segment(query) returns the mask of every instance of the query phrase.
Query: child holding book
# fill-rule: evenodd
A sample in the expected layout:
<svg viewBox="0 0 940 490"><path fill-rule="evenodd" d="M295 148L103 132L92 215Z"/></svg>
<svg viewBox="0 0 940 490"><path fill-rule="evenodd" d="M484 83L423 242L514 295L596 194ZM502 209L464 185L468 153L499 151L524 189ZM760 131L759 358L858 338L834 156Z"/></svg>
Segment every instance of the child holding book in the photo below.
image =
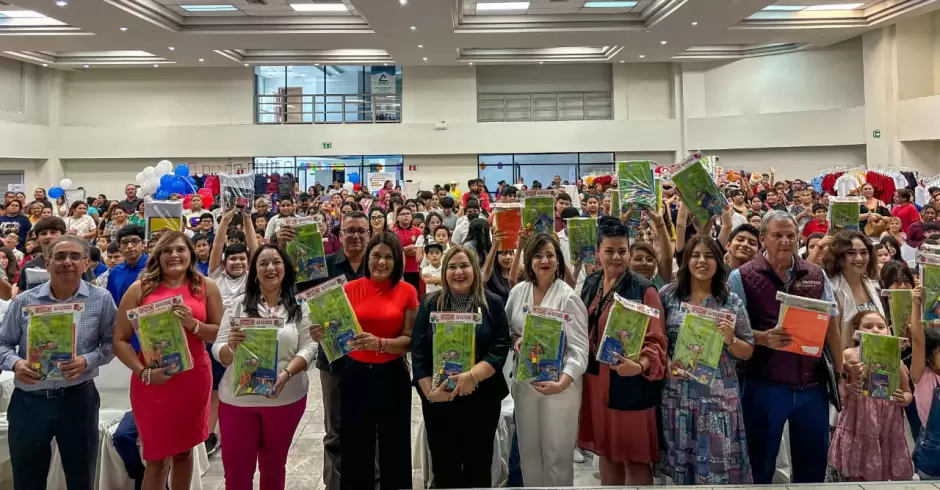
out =
<svg viewBox="0 0 940 490"><path fill-rule="evenodd" d="M899 363L900 380L897 388L887 400L861 394L863 378L871 375L871 366L863 366L863 376L853 376L848 383L844 380L839 384L843 407L829 447L827 476L826 481L834 482L851 481L864 481L911 480L913 472L910 453L906 443L903 416L903 408L911 403L912 397L909 386L909 377L905 366ZM855 314L851 322L854 331L882 335L892 335L885 319L878 311L862 311ZM845 364L860 363L860 351L858 346L845 349L843 355ZM919 295L915 294L914 303L914 323L919 324Z"/></svg>
<svg viewBox="0 0 940 490"><path fill-rule="evenodd" d="M911 377L915 386L914 390L917 411L922 424L922 428L915 444L913 462L920 480L940 480L940 328L925 328L920 318L921 310L920 299L922 289L918 288L915 292L912 320L910 335L912 346Z"/></svg>

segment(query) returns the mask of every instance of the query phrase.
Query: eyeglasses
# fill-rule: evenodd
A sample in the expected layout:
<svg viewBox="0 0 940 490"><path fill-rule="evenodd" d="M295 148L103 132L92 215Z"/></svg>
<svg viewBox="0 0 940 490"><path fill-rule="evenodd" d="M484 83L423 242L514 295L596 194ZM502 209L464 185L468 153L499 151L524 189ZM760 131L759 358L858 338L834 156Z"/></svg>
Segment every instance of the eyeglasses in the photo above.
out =
<svg viewBox="0 0 940 490"><path fill-rule="evenodd" d="M384 217L379 215L375 215L370 218L370 220L380 220L384 219Z"/></svg>
<svg viewBox="0 0 940 490"><path fill-rule="evenodd" d="M83 253L77 252L57 252L52 255L52 259L56 262L64 262L68 260L75 262L81 261L84 257Z"/></svg>
<svg viewBox="0 0 940 490"><path fill-rule="evenodd" d="M141 244L142 240L138 238L132 238L128 239L123 239L119 242L121 246L136 246Z"/></svg>
<svg viewBox="0 0 940 490"><path fill-rule="evenodd" d="M349 228L351 229L346 229L342 230L344 234L352 236L352 235L365 236L369 233L369 230L361 228Z"/></svg>

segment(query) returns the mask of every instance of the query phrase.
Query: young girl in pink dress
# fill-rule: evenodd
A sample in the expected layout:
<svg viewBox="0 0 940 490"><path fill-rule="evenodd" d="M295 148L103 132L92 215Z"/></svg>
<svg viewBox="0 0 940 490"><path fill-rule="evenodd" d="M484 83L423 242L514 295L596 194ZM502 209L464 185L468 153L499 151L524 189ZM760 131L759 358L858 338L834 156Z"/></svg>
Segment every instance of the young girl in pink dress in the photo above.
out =
<svg viewBox="0 0 940 490"><path fill-rule="evenodd" d="M910 453L905 437L903 409L912 402L909 377L906 367L901 363L899 367L900 377L898 389L891 394L890 399L882 399L861 395L861 377L853 377L849 383L841 382L840 389L843 407L829 447L827 481L889 481L910 480L914 474ZM891 335L884 317L876 311L863 311L855 314L852 323L855 331L884 335ZM860 361L859 347L851 347L844 350L844 361L848 364ZM920 322L920 311L919 298L915 295L912 322ZM869 367L865 365L865 374L870 373Z"/></svg>

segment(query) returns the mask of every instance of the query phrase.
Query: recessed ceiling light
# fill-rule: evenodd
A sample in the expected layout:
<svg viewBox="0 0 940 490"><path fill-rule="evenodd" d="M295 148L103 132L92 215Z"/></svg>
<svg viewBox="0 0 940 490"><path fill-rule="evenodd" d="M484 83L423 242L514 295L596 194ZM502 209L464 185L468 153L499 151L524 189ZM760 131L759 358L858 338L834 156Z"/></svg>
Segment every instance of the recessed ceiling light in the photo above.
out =
<svg viewBox="0 0 940 490"><path fill-rule="evenodd" d="M58 0L54 3L58 6L61 7L66 7L68 4L68 2L64 0Z"/></svg>
<svg viewBox="0 0 940 490"><path fill-rule="evenodd" d="M807 7L805 6L787 5L770 5L763 8L762 11L800 11Z"/></svg>
<svg viewBox="0 0 940 490"><path fill-rule="evenodd" d="M692 21L691 24L693 26L697 26L698 24L698 22L696 21Z"/></svg>
<svg viewBox="0 0 940 490"><path fill-rule="evenodd" d="M320 66L320 64L319 63L315 63L314 66Z"/></svg>
<svg viewBox="0 0 940 490"><path fill-rule="evenodd" d="M250 65L248 63L244 63L244 66L247 67Z"/></svg>
<svg viewBox="0 0 940 490"><path fill-rule="evenodd" d="M667 41L665 40L661 41L660 42L661 45L666 45L667 43Z"/></svg>
<svg viewBox="0 0 940 490"><path fill-rule="evenodd" d="M182 5L181 8L189 12L216 12L235 11L239 10L235 6L231 5L223 4L218 4L214 5Z"/></svg>
<svg viewBox="0 0 940 490"><path fill-rule="evenodd" d="M383 66L388 66L388 63L383 63Z"/></svg>
<svg viewBox="0 0 940 490"><path fill-rule="evenodd" d="M120 31L123 32L127 32L128 28L126 27L120 27Z"/></svg>
<svg viewBox="0 0 940 490"><path fill-rule="evenodd" d="M423 59L423 61L427 62L428 60L428 58L426 57L421 58Z"/></svg>
<svg viewBox="0 0 940 490"><path fill-rule="evenodd" d="M48 64L44 63L41 65L44 67L48 67Z"/></svg>
<svg viewBox="0 0 940 490"><path fill-rule="evenodd" d="M170 47L167 48L171 51L175 51L175 47L170 46Z"/></svg>
<svg viewBox="0 0 940 490"><path fill-rule="evenodd" d="M418 48L422 48L424 47L421 43L420 45L419 43Z"/></svg>
<svg viewBox="0 0 940 490"><path fill-rule="evenodd" d="M528 10L530 2L526 1L524 2L513 2L491 3L476 3L476 11L499 11L522 10Z"/></svg>
<svg viewBox="0 0 940 490"><path fill-rule="evenodd" d="M865 4L861 3L846 3L842 4L837 4L817 5L806 7L803 11L836 11L853 10L861 7Z"/></svg>
<svg viewBox="0 0 940 490"><path fill-rule="evenodd" d="M640 54L639 57L641 59L643 59L647 56L643 54Z"/></svg>
<svg viewBox="0 0 940 490"><path fill-rule="evenodd" d="M203 58L199 58L198 60L200 63L204 62L204 59Z"/></svg>
<svg viewBox="0 0 940 490"><path fill-rule="evenodd" d="M408 0L399 0L400 5L404 6L408 4Z"/></svg>
<svg viewBox="0 0 940 490"><path fill-rule="evenodd" d="M637 2L635 1L589 1L584 3L584 8L630 8L636 6Z"/></svg>
<svg viewBox="0 0 940 490"><path fill-rule="evenodd" d="M469 62L469 65L474 65L474 63L473 62Z"/></svg>
<svg viewBox="0 0 940 490"><path fill-rule="evenodd" d="M306 4L289 4L296 12L348 12L348 9L344 3L312 3Z"/></svg>
<svg viewBox="0 0 940 490"><path fill-rule="evenodd" d="M410 26L410 30L412 31L416 31L417 30L416 26Z"/></svg>
<svg viewBox="0 0 940 490"><path fill-rule="evenodd" d="M540 66L541 65L545 63L543 61L539 61Z"/></svg>
<svg viewBox="0 0 940 490"><path fill-rule="evenodd" d="M625 63L625 60L620 60L620 63Z"/></svg>
<svg viewBox="0 0 940 490"><path fill-rule="evenodd" d="M89 69L89 65L87 64L83 65L83 67L87 69L88 67Z"/></svg>
<svg viewBox="0 0 940 490"><path fill-rule="evenodd" d="M153 66L154 68L158 68L159 66L158 64L154 64Z"/></svg>

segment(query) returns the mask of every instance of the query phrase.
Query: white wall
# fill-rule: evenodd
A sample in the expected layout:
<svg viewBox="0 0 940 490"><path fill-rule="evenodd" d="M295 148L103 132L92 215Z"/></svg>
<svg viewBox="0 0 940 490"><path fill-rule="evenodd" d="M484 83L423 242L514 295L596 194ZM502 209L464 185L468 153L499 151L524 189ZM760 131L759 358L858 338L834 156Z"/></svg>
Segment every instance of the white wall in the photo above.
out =
<svg viewBox="0 0 940 490"><path fill-rule="evenodd" d="M462 155L409 155L404 158L405 171L404 176L406 180L421 182L420 190L431 190L435 184L444 184L454 180L458 182L460 188L466 190L466 181L478 177L477 154L466 154ZM410 165L417 165L417 171L407 171Z"/></svg>
<svg viewBox="0 0 940 490"><path fill-rule="evenodd" d="M134 128L160 126L187 126L252 124L254 119L253 75L251 70L246 68L216 69L185 69L161 68L157 69L129 69L73 71L68 73L62 124L70 126L84 126Z"/></svg>
<svg viewBox="0 0 940 490"><path fill-rule="evenodd" d="M677 162L675 153L669 152L619 152L615 154L616 161L638 161L647 160L655 162L659 165L670 165Z"/></svg>
<svg viewBox="0 0 940 490"><path fill-rule="evenodd" d="M24 181L27 191L27 196L32 196L32 189L36 187L49 187L43 183L39 177L39 170L41 162L36 160L22 159L14 159L0 158L0 171L7 172L23 172L24 176ZM0 189L0 192L5 192L7 189Z"/></svg>
<svg viewBox="0 0 940 490"><path fill-rule="evenodd" d="M54 72L31 64L15 61L5 58L0 58L0 122L44 125L49 123L47 103L48 99L49 79Z"/></svg>
<svg viewBox="0 0 940 490"><path fill-rule="evenodd" d="M443 67L410 66L402 68L402 120L407 123L434 123L445 121L449 123L462 122L475 122L477 118L477 89L475 68L471 66Z"/></svg>
<svg viewBox="0 0 940 490"><path fill-rule="evenodd" d="M645 120L650 119L669 119L673 117L673 98L672 65L668 63L651 63L649 64L618 64L613 67L614 107L614 118L621 119Z"/></svg>
<svg viewBox="0 0 940 490"><path fill-rule="evenodd" d="M549 64L547 65L488 65L478 66L476 72L476 84L478 93L520 93L580 91L612 91L611 64Z"/></svg>
<svg viewBox="0 0 940 490"><path fill-rule="evenodd" d="M765 171L771 167L775 168L777 177L783 179L792 179L796 178L807 179L812 177L818 170L831 166L841 165L846 166L864 166L866 162L866 148L862 145L855 146L814 148L789 148L750 150L717 150L708 153L720 156L720 164L727 170Z"/></svg>

